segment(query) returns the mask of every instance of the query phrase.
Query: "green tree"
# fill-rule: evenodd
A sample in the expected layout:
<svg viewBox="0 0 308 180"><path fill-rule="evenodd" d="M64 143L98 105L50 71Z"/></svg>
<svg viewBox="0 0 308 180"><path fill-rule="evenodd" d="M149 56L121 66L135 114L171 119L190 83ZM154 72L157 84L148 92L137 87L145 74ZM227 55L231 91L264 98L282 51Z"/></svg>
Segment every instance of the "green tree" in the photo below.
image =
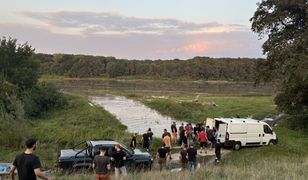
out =
<svg viewBox="0 0 308 180"><path fill-rule="evenodd" d="M266 60L258 64L258 77L257 82L263 81L274 81L278 82L279 94L276 96L275 101L278 106L278 110L289 115L290 119L294 120L293 127L304 129L308 129L308 46L308 0L265 0L260 3L254 15L251 19L252 25L252 30L257 33L262 38L267 35L268 37L263 46L263 51L267 58Z"/></svg>
<svg viewBox="0 0 308 180"><path fill-rule="evenodd" d="M18 46L16 39L3 37L0 41L0 74L4 80L16 85L23 89L29 88L35 85L39 77L39 63L33 58L34 50L31 46L26 43Z"/></svg>

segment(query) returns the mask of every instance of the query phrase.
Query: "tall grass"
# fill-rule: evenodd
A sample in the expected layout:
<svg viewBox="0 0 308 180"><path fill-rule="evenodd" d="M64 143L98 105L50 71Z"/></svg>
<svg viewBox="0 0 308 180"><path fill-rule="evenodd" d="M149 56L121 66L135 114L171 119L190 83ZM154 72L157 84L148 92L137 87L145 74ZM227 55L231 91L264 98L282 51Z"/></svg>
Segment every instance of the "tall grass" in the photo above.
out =
<svg viewBox="0 0 308 180"><path fill-rule="evenodd" d="M264 118L267 114L275 114L275 107L272 96L208 96L200 97L197 103L192 100L196 97L190 96L172 96L167 99L139 98L143 103L165 115L167 115L179 120L182 120L195 123L204 121L208 118L221 117L234 117L237 115L244 117L252 116L253 118L260 119Z"/></svg>
<svg viewBox="0 0 308 180"><path fill-rule="evenodd" d="M122 125L114 116L100 107L90 106L88 103L87 99L74 96L69 96L68 105L62 109L48 112L44 114L39 118L28 121L29 123L27 127L28 133L28 137L36 137L39 141L39 146L36 153L41 159L43 165L48 168L52 168L56 160L58 151L63 148L69 148L80 142L93 139L112 138L122 142L128 142L130 138L129 134L126 130L126 126ZM5 149L0 146L0 161L11 162L17 152L22 151L22 149Z"/></svg>

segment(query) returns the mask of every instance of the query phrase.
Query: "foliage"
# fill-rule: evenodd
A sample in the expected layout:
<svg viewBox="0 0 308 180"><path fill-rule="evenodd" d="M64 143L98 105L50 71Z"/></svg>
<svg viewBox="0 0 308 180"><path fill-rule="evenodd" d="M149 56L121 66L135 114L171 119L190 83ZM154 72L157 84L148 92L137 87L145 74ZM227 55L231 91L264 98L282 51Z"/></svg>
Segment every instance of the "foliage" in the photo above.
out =
<svg viewBox="0 0 308 180"><path fill-rule="evenodd" d="M0 41L0 75L7 81L20 87L24 89L29 88L35 85L38 79L39 75L38 71L39 65L37 61L33 58L34 50L31 46L26 43L18 46L16 39L8 38L3 37Z"/></svg>
<svg viewBox="0 0 308 180"><path fill-rule="evenodd" d="M39 76L39 65L34 56L34 49L26 43L21 45L17 44L17 40L12 38L8 38L3 37L0 41L0 125L0 141L1 147L8 148L13 148L20 147L28 133L28 124L29 124L25 115L32 116L36 116L50 109L60 107L66 104L62 94L58 92L55 87L49 84L42 83L38 85L37 83Z"/></svg>
<svg viewBox="0 0 308 180"><path fill-rule="evenodd" d="M302 123L298 124L296 128L307 127L308 121L307 117L308 111L308 103L307 99L308 91L308 40L308 5L307 0L280 1L278 0L267 0L260 3L254 15L251 19L252 23L252 30L257 33L262 37L268 34L268 38L263 45L263 52L267 55L267 59L258 65L258 81L263 80L267 81L274 80L278 82L280 92L276 97L275 101L278 106L278 110L300 119L302 119Z"/></svg>
<svg viewBox="0 0 308 180"><path fill-rule="evenodd" d="M63 107L67 104L67 101L65 97L62 93L58 91L54 84L42 82L41 83L31 89L27 91L24 91L22 97L25 104L25 111L27 116L30 117L37 116L52 109L55 109Z"/></svg>
<svg viewBox="0 0 308 180"><path fill-rule="evenodd" d="M96 77L106 75L112 78L122 76L130 76L134 77L136 76L146 78L146 77L175 79L212 80L216 80L253 81L255 75L256 61L263 61L260 59L249 59L245 58L241 59L222 58L196 57L185 61L176 59L163 61L159 60L152 61L148 60L141 61L137 60L116 59L112 57L94 56L77 55L57 54L53 55L41 54L37 54L36 58L40 60L41 67L44 74L66 75L72 77Z"/></svg>

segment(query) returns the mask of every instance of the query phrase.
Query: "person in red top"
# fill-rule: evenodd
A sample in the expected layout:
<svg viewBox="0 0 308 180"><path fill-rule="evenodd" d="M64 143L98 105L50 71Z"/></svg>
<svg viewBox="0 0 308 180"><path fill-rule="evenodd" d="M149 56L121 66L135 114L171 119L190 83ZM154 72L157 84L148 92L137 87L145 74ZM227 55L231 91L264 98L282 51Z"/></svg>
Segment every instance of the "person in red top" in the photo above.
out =
<svg viewBox="0 0 308 180"><path fill-rule="evenodd" d="M201 150L200 153L202 153L203 148L205 152L206 154L206 150L205 147L207 147L207 135L205 131L203 129L198 135L200 146Z"/></svg>

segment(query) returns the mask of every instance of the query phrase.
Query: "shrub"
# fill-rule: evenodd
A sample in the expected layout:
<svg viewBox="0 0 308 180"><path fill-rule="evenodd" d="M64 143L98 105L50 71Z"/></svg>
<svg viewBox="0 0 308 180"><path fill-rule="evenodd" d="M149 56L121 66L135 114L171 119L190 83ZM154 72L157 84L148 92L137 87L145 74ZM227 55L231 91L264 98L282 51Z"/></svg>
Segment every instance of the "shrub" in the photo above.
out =
<svg viewBox="0 0 308 180"><path fill-rule="evenodd" d="M25 104L25 109L26 115L30 117L37 116L47 111L52 109L56 109L62 107L67 104L67 100L64 95L60 92L58 92L54 84L42 82L30 90L23 93L23 100Z"/></svg>

